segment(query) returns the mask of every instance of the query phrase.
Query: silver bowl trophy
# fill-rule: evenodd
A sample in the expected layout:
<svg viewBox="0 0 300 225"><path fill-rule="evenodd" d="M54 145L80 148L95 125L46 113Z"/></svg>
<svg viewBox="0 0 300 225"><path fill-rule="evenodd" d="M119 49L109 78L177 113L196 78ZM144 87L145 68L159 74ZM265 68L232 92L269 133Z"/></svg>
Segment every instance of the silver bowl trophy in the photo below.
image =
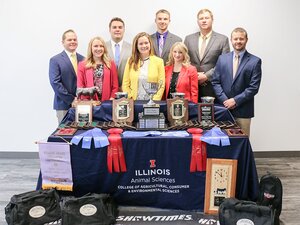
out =
<svg viewBox="0 0 300 225"><path fill-rule="evenodd" d="M149 95L150 99L147 104L143 104L143 112L139 113L139 122L137 128L138 129L143 130L147 130L151 129L153 130L166 129L165 121L165 117L163 113L160 113L160 105L155 103L153 100L153 97L158 91L161 87L162 86L162 82L158 83L154 82L144 82L146 83L142 83L142 85L146 93Z"/></svg>
<svg viewBox="0 0 300 225"><path fill-rule="evenodd" d="M201 97L201 103L199 103L198 108L198 121L202 124L208 124L213 122L214 120L214 99L216 98L209 96L203 96L205 97Z"/></svg>
<svg viewBox="0 0 300 225"><path fill-rule="evenodd" d="M128 93L126 92L116 92L116 98L114 99L119 99L123 98L123 97L127 99L128 97Z"/></svg>

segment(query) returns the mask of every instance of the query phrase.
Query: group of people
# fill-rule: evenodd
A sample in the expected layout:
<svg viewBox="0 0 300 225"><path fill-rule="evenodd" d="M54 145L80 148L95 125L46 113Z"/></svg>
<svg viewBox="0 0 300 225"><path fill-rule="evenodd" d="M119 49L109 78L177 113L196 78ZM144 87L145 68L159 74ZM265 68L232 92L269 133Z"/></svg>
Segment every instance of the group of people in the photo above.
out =
<svg viewBox="0 0 300 225"><path fill-rule="evenodd" d="M246 30L242 28L235 28L231 34L232 51L230 53L229 40L226 36L213 31L212 27L213 21L213 13L208 9L201 9L197 15L197 20L200 31L187 36L184 41L179 37L168 30L168 26L170 22L170 14L165 8L156 12L155 22L157 26L157 31L151 35L145 32L138 33L133 40L132 45L123 40L125 29L125 23L121 18L115 17L109 22L109 31L111 35L111 40L106 42L100 37L95 37L90 40L86 58L75 51L78 45L76 33L72 30L65 31L62 37L62 43L64 47L64 51L50 59L50 65L49 74L50 82L55 93L54 102L54 108L57 112L58 121L60 122L76 97L76 88L98 87L93 99L102 101L114 99L116 91L128 92L128 97L137 100L148 100L149 98L144 87L145 83L151 82L158 83L160 88L153 98L155 100L164 100L171 97L173 92L180 92L185 94L185 98L197 104L203 96L213 96L222 104L231 111L237 122L249 135L251 119L254 115L254 95L258 92L261 79L261 59L247 52L246 47L248 36Z"/></svg>

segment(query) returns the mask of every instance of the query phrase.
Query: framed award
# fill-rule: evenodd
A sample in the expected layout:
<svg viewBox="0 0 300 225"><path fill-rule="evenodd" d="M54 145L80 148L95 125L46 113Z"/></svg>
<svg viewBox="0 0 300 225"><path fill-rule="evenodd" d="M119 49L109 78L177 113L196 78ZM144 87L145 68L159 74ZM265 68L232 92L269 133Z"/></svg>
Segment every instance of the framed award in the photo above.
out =
<svg viewBox="0 0 300 225"><path fill-rule="evenodd" d="M167 108L168 120L171 126L176 125L180 125L185 123L188 119L188 100L176 97L177 98L171 99L167 99Z"/></svg>
<svg viewBox="0 0 300 225"><path fill-rule="evenodd" d="M229 159L222 159L208 158L207 161L206 175L205 196L204 213L209 214L216 214L221 203L225 198L235 197L236 180L237 168L237 160Z"/></svg>
<svg viewBox="0 0 300 225"><path fill-rule="evenodd" d="M91 123L93 118L92 113L93 105L91 101L82 101L77 103L76 108L75 120L77 123L82 122L87 122Z"/></svg>
<svg viewBox="0 0 300 225"><path fill-rule="evenodd" d="M133 120L134 116L134 108L133 99L129 99L122 97L123 98L113 100L113 113L112 118L115 123L124 122L131 124Z"/></svg>

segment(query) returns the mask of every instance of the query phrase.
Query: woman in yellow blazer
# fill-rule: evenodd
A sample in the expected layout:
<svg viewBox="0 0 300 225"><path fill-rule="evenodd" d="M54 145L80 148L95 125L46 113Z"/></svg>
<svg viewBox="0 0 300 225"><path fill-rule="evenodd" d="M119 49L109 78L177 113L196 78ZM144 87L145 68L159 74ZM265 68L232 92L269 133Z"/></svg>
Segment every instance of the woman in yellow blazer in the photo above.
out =
<svg viewBox="0 0 300 225"><path fill-rule="evenodd" d="M143 32L136 35L133 41L132 48L132 54L130 58L129 58L125 67L122 85L122 91L128 93L128 98L132 98L135 100L149 100L149 95L145 91L143 87L143 83L150 82L158 83L161 86L157 93L153 96L153 100L161 100L164 93L165 83L165 75L164 64L162 59L154 55L153 45L149 34Z"/></svg>

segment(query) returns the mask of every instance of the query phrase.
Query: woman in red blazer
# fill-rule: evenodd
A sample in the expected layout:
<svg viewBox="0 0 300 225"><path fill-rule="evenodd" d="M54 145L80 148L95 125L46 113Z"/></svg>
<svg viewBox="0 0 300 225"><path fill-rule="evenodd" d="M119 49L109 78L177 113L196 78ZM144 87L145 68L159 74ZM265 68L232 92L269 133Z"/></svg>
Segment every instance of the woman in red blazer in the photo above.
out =
<svg viewBox="0 0 300 225"><path fill-rule="evenodd" d="M93 100L99 100L103 101L108 100L115 98L115 94L118 90L118 76L116 66L114 61L110 60L108 55L107 48L103 39L99 37L94 37L89 43L88 47L87 58L83 61L78 64L77 79L77 88L83 88L96 87L98 92L93 95ZM80 98L88 99L90 97L84 96Z"/></svg>
<svg viewBox="0 0 300 225"><path fill-rule="evenodd" d="M197 72L196 68L190 64L190 59L188 54L188 50L184 43L180 42L176 42L171 48L169 55L169 59L165 67L166 81L165 98L172 98L171 93L180 92L185 94L185 98L192 102L197 103L198 99L198 83Z"/></svg>

